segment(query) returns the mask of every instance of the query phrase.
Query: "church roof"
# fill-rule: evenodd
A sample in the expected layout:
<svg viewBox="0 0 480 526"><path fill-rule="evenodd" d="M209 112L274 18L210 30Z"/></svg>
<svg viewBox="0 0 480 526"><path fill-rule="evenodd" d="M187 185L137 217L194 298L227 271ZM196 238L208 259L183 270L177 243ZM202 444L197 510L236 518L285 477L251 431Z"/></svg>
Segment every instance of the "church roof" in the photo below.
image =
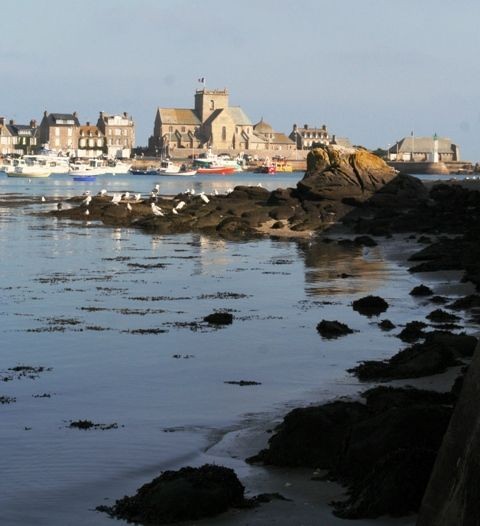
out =
<svg viewBox="0 0 480 526"><path fill-rule="evenodd" d="M190 109L174 108L158 108L159 115L162 123L163 124L192 125L199 126L201 123L194 111L195 110Z"/></svg>
<svg viewBox="0 0 480 526"><path fill-rule="evenodd" d="M235 106L231 106L223 110L232 118L236 125L252 125L251 121L245 113L241 107Z"/></svg>
<svg viewBox="0 0 480 526"><path fill-rule="evenodd" d="M254 125L254 128L255 132L266 134L274 133L272 126L265 122L262 117L260 121Z"/></svg>

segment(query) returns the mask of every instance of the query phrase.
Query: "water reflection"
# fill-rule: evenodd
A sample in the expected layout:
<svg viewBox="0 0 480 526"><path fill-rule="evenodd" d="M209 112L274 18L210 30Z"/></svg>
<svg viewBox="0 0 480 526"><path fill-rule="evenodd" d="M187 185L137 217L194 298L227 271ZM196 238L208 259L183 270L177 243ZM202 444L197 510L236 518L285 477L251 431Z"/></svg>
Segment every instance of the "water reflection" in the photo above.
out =
<svg viewBox="0 0 480 526"><path fill-rule="evenodd" d="M310 296L338 295L342 294L351 295L361 293L369 293L378 288L388 277L388 269L380 251L377 247L370 248L350 246L341 246L334 242L327 243L319 239L307 244L301 244L299 248L303 254L305 265L305 285L306 293Z"/></svg>

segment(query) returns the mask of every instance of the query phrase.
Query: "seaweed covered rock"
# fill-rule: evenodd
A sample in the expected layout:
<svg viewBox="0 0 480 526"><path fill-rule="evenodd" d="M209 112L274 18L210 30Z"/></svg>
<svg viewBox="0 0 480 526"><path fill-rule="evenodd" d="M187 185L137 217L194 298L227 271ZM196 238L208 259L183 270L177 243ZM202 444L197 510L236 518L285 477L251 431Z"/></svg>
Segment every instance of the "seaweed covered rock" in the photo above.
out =
<svg viewBox="0 0 480 526"><path fill-rule="evenodd" d="M368 316L378 315L387 310L389 306L387 302L382 298L378 296L369 295L354 301L352 304L353 309L359 312L360 314Z"/></svg>
<svg viewBox="0 0 480 526"><path fill-rule="evenodd" d="M343 323L336 321L323 320L317 324L317 330L322 337L329 339L337 338L348 334L353 333L353 330Z"/></svg>
<svg viewBox="0 0 480 526"><path fill-rule="evenodd" d="M148 525L158 525L190 520L196 520L217 515L227 510L231 507L240 507L245 504L244 489L233 470L220 466L206 464L198 468L186 467L176 471L167 471L155 479L139 488L136 494L130 497L126 496L119 500L111 507L100 506L97 510L105 512L114 517L132 522Z"/></svg>

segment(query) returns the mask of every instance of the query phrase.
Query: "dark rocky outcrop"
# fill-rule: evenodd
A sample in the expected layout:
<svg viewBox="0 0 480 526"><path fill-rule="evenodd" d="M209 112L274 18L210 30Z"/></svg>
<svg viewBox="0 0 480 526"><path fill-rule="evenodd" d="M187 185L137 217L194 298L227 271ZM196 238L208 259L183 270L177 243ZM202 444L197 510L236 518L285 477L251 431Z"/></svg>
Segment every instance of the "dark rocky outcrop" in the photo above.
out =
<svg viewBox="0 0 480 526"><path fill-rule="evenodd" d="M136 494L130 497L126 496L116 502L112 507L100 506L96 510L105 512L114 517L132 522L148 525L156 525L167 524L190 520L196 520L217 515L227 510L231 507L243 507L246 502L244 498L244 488L233 471L228 468L212 465L205 465L198 468L186 467L176 471L167 471L155 479L139 488Z"/></svg>
<svg viewBox="0 0 480 526"><path fill-rule="evenodd" d="M429 296L433 295L433 292L430 287L422 284L420 285L415 287L410 291L410 295L415 296L420 296L424 297L425 296Z"/></svg>
<svg viewBox="0 0 480 526"><path fill-rule="evenodd" d="M407 388L382 387L367 390L363 395L367 404L348 401L339 401L291 411L270 439L268 448L248 460L254 462L284 466L298 466L328 470L328 478L337 480L349 487L347 501L334 503L337 516L350 518L375 517L386 514L403 515L417 511L430 474L434 460L450 417L452 404L456 398L450 393L440 393Z"/></svg>
<svg viewBox="0 0 480 526"><path fill-rule="evenodd" d="M444 331L434 331L426 334L425 342L414 344L401 351L388 360L380 361L364 361L357 366L349 370L361 380L381 380L397 378L415 378L444 372L447 368L461 363L461 359L472 355L477 342L475 337L462 334L455 334Z"/></svg>
<svg viewBox="0 0 480 526"><path fill-rule="evenodd" d="M360 314L368 316L378 315L387 310L389 305L384 299L378 296L369 295L354 301L352 304L353 309L359 312Z"/></svg>
<svg viewBox="0 0 480 526"><path fill-rule="evenodd" d="M416 526L449 526L453 525L476 526L480 523L480 513L479 509L480 495L480 434L478 400L480 399L480 354L477 350L464 380L462 389L447 431L434 466L433 472L424 496Z"/></svg>
<svg viewBox="0 0 480 526"><path fill-rule="evenodd" d="M212 325L228 325L233 323L233 315L228 312L221 311L219 312L215 312L208 315L204 317L204 321Z"/></svg>
<svg viewBox="0 0 480 526"><path fill-rule="evenodd" d="M427 326L427 324L423 322L419 321L411 321L413 322L408 322L402 331L397 335L402 341L406 342L411 343L425 336L425 332L424 330Z"/></svg>
<svg viewBox="0 0 480 526"><path fill-rule="evenodd" d="M322 337L329 339L336 338L355 332L347 326L347 325L337 321L322 320L321 322L317 324L317 330Z"/></svg>

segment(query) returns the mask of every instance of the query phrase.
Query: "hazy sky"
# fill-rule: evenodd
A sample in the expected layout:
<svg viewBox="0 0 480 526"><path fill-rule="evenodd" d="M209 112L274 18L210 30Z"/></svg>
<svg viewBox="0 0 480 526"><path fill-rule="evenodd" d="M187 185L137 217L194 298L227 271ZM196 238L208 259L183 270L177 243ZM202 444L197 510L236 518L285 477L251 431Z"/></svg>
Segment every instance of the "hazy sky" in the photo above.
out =
<svg viewBox="0 0 480 526"><path fill-rule="evenodd" d="M79 112L80 121L96 121L99 111L132 113L137 125L137 143L143 145L152 132L156 106L193 108L193 94L199 77L206 77L207 88L229 88L231 105L240 105L255 124L263 116L276 130L290 133L293 124L327 125L330 132L372 148L385 146L408 134L448 136L460 145L463 159L480 160L480 110L478 99L480 80L480 30L480 2L473 0L340 0L245 0L238 2L224 0L18 0L2 3L0 51L2 71L0 114L19 122L40 119L45 109L51 112Z"/></svg>

